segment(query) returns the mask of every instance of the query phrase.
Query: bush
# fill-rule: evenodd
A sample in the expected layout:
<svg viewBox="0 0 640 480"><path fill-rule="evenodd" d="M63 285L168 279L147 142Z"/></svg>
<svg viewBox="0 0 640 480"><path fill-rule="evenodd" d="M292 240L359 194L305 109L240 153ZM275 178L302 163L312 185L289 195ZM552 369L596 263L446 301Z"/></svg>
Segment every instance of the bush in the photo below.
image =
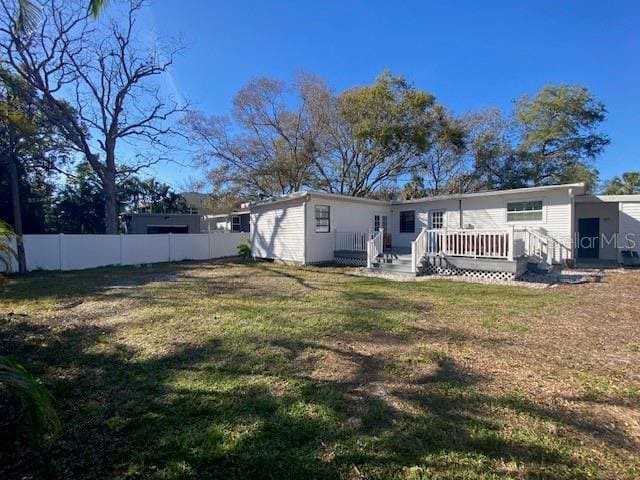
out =
<svg viewBox="0 0 640 480"><path fill-rule="evenodd" d="M249 244L245 242L240 244L239 244L237 248L238 254L242 259L249 259L252 257L251 252L251 248Z"/></svg>

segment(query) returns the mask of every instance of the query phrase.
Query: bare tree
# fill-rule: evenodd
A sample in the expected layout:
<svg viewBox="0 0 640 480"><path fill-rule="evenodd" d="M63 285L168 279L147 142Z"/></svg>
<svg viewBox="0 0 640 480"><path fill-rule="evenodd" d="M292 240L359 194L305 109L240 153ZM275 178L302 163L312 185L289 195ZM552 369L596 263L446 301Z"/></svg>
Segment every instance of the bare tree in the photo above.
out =
<svg viewBox="0 0 640 480"><path fill-rule="evenodd" d="M107 233L116 233L118 225L116 179L134 173L159 161L162 151L169 146L168 140L174 132L170 124L173 116L186 110L184 103L162 93L160 79L168 70L179 47L164 50L156 45L148 45L140 39L136 18L144 4L143 0L127 1L127 12L124 18L93 22L84 2L69 0L41 0L36 3L41 13L41 21L37 27L25 33L16 22L17 3L11 0L0 0L0 47L7 64L31 86L39 92L67 138L92 167L100 179L105 194L105 229ZM123 141L133 145L142 142L146 145L146 154L139 155L132 161L122 161L119 146ZM74 109L72 113L68 107L70 103Z"/></svg>
<svg viewBox="0 0 640 480"><path fill-rule="evenodd" d="M215 164L208 176L213 186L220 190L225 188L238 194L251 195L262 195L285 194L298 190L308 184L313 160L317 149L315 127L310 121L306 103L302 100L298 105L289 106L287 100L290 95L301 98L295 88L289 88L282 82L266 78L255 78L240 90L234 99L234 107L231 117L207 116L200 112L188 114L182 123L192 143L198 147L200 160L204 165Z"/></svg>

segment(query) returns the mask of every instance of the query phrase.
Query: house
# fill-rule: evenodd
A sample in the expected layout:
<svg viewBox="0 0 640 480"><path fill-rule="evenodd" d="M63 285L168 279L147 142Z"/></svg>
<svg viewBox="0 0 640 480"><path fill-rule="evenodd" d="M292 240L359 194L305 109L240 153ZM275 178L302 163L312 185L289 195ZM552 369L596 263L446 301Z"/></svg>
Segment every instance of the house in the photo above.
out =
<svg viewBox="0 0 640 480"><path fill-rule="evenodd" d="M529 268L550 269L553 265L570 264L579 261L619 262L623 250L639 250L634 237L640 238L640 195L600 196L586 195L583 183L429 197L405 201L385 201L353 197L314 191L303 191L256 202L250 204L252 252L254 257L298 264L313 264L333 262L419 274L424 273L467 274L496 278L516 278Z"/></svg>
<svg viewBox="0 0 640 480"><path fill-rule="evenodd" d="M238 210L227 213L211 215L205 215L203 218L203 230L208 231L248 232L250 231L250 210Z"/></svg>
<svg viewBox="0 0 640 480"><path fill-rule="evenodd" d="M155 234L178 233L201 233L201 215L195 214L171 213L135 213L124 216L127 234Z"/></svg>

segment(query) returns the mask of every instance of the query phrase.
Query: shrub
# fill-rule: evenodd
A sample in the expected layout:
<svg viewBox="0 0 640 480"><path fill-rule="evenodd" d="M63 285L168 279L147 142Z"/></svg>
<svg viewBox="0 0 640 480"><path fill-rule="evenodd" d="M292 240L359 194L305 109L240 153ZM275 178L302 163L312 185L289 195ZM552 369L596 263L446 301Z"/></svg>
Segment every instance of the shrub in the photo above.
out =
<svg viewBox="0 0 640 480"><path fill-rule="evenodd" d="M250 259L252 255L251 254L251 248L249 244L250 243L244 242L240 244L239 244L237 248L238 254L242 259Z"/></svg>

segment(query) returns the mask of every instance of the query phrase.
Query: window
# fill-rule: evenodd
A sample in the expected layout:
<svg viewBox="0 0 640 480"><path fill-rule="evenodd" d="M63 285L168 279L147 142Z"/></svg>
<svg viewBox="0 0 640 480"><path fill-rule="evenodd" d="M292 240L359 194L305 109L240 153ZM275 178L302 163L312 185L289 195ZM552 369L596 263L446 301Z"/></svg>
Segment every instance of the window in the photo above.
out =
<svg viewBox="0 0 640 480"><path fill-rule="evenodd" d="M239 215L234 215L233 217L232 215L231 230L233 232L240 232L241 230L241 220Z"/></svg>
<svg viewBox="0 0 640 480"><path fill-rule="evenodd" d="M445 212L441 210L437 211L431 211L429 220L430 228L433 229L440 229L444 228L444 224Z"/></svg>
<svg viewBox="0 0 640 480"><path fill-rule="evenodd" d="M400 211L400 233L415 233L415 211L411 210L412 211Z"/></svg>
<svg viewBox="0 0 640 480"><path fill-rule="evenodd" d="M326 205L315 205L315 232L320 233L326 233L330 232L330 207Z"/></svg>
<svg viewBox="0 0 640 480"><path fill-rule="evenodd" d="M543 217L543 201L525 201L523 202L513 202L507 203L507 222L536 221L542 221Z"/></svg>

